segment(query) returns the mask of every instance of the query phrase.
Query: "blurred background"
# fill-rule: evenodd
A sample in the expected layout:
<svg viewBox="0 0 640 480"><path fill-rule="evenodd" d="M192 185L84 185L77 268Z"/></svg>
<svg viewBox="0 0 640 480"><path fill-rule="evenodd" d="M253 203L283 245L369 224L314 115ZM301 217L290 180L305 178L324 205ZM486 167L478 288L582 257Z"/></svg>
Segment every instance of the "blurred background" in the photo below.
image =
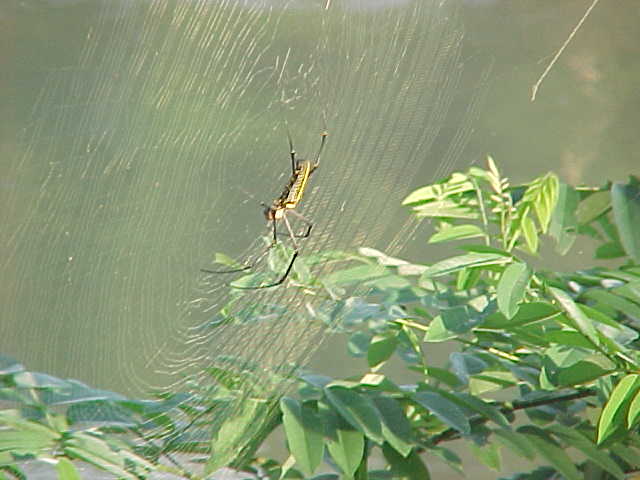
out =
<svg viewBox="0 0 640 480"><path fill-rule="evenodd" d="M598 3L541 85L536 101L531 101L531 88L593 1L409 0L4 0L0 11L0 353L15 357L29 368L136 396L175 385L185 375L206 368L213 352L243 351L271 369L283 362L311 362L309 368L341 376L350 371L343 341L326 335L304 317L311 299L284 289L261 291L243 300L243 305L287 304L287 312L268 330L254 326L211 333L202 328L229 299L225 283L200 273L219 251L242 260L259 249L266 228L260 205L279 195L290 173L286 124L301 158L315 155L324 128L329 132L326 149L301 211L315 222L313 234L303 245L304 253L369 246L425 263L434 262L443 252L426 244L424 229L414 224L399 203L413 189L492 156L514 183L553 169L572 184L621 180L639 170L640 5L630 0ZM578 248L561 264L569 270L591 260L590 254ZM448 352L433 351L445 361Z"/></svg>

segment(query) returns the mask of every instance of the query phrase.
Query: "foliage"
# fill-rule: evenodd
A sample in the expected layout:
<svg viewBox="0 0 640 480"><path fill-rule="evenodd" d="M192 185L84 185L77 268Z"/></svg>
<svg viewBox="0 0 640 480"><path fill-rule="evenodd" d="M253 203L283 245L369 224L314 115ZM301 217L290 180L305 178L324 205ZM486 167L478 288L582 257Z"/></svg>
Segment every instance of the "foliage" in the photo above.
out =
<svg viewBox="0 0 640 480"><path fill-rule="evenodd" d="M327 252L299 258L287 284L278 288L299 288L301 293L327 297L313 315L329 329L347 334L349 354L367 363L361 375L340 380L299 370L297 394L276 399L260 386L291 381L291 365L267 376L259 367L231 358L220 358L203 373L215 381L215 387L192 386L189 394L163 394L155 401L133 400L71 381L30 372L7 358L0 365L0 400L16 408L0 411L0 475L21 478L19 463L32 458L57 464L59 479L79 478L74 462L82 460L122 478L144 478L157 469L192 478L201 478L175 459L175 452L197 452L210 471L227 463L269 478L359 479L428 479L430 458L438 458L460 473L465 467L449 443L456 440L488 468L501 471L503 450L545 466L509 478L528 479L564 477L598 479L621 478L640 467L638 424L640 420L640 380L638 338L640 322L640 186L637 180L598 188L570 187L550 173L523 185L511 186L489 158L487 170L475 167L413 192L403 201L417 216L433 219L435 227L430 243L457 242L461 253L429 265L411 263L365 247L357 253ZM566 255L580 236L596 244L595 257L617 265L566 273L541 270L535 264L546 237L554 239L556 251ZM284 463L253 456L263 439L280 423L284 427L290 456ZM211 321L211 328L248 319L232 303L252 290L236 290L234 300ZM273 276L286 267L288 251L282 244L268 254ZM416 382L402 385L387 373L388 362L400 362ZM430 345L446 342L452 352L443 366L430 360ZM231 284L247 286L270 275L264 273L243 276ZM334 264L332 273L313 276L314 264ZM368 461L376 454L384 465L370 470ZM264 425L253 425L257 415L272 419ZM323 462L333 473L316 474ZM219 254L218 262L230 264L234 261ZM249 319L268 322L271 314Z"/></svg>

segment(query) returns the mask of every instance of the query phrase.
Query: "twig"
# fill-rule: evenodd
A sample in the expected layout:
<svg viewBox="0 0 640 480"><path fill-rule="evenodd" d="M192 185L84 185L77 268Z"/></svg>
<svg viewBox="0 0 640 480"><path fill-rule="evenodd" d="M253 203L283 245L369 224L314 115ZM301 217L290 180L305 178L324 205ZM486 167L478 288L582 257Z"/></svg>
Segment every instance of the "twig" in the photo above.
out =
<svg viewBox="0 0 640 480"><path fill-rule="evenodd" d="M580 28L593 9L600 0L594 0L590 6L582 17L578 23L571 32L563 44L537 81L532 88L531 102L535 101L538 89L551 69L554 65L574 36Z"/></svg>
<svg viewBox="0 0 640 480"><path fill-rule="evenodd" d="M514 401L510 407L504 407L500 408L500 412L504 415L508 415L520 410L542 406L565 401L569 401L596 395L596 390L587 388L566 394L553 396L527 401ZM459 431L453 428L448 429L431 437L427 443L429 446L434 446L444 441L456 439L460 437ZM490 419L478 416L470 420L471 425L480 425L485 423Z"/></svg>

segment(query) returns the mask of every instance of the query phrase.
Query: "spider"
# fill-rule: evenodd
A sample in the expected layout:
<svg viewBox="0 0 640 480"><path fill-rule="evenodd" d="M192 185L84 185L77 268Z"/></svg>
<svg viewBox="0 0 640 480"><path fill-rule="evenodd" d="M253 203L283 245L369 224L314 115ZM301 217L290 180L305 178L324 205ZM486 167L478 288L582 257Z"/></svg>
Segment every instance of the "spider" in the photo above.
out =
<svg viewBox="0 0 640 480"><path fill-rule="evenodd" d="M249 286L233 286L239 289L257 289L268 288L280 285L286 280L292 269L295 261L299 254L299 248L296 238L308 238L314 223L296 210L302 199L310 177L319 166L322 153L328 133L324 130L321 134L321 143L314 161L296 158L296 154L290 134L287 131L289 144L292 174L281 195L274 200L271 205L260 203L264 208L264 215L267 221L271 222L273 238L266 250L253 262L240 268L219 271L206 269L201 269L202 272L211 274L232 273L251 270L259 260L277 244L277 224L279 220L283 220L293 247L293 253L284 274L274 282L265 285ZM306 224L306 230L300 234L295 234L287 217L288 213L293 215Z"/></svg>

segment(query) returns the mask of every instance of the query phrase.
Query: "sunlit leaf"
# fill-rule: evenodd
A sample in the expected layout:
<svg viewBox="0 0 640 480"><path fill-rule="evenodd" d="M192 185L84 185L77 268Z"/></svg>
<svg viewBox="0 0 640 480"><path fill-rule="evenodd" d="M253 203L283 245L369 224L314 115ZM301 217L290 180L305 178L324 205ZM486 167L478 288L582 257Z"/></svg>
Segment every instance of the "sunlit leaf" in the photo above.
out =
<svg viewBox="0 0 640 480"><path fill-rule="evenodd" d="M500 265L511 262L511 258L502 255L489 253L472 253L464 255L449 258L439 262L431 266L424 272L423 277L428 278L454 273L465 268L489 266L494 265Z"/></svg>
<svg viewBox="0 0 640 480"><path fill-rule="evenodd" d="M484 236L485 232L478 226L471 224L467 224L463 225L458 225L450 226L441 229L429 238L429 243L437 243L441 242L459 240Z"/></svg>
<svg viewBox="0 0 640 480"><path fill-rule="evenodd" d="M637 423L640 416L640 390L634 395L629 407L627 418L627 424L629 428L633 427Z"/></svg>
<svg viewBox="0 0 640 480"><path fill-rule="evenodd" d="M60 458L56 465L56 469L58 476L58 480L80 480L82 478L72 462L65 458Z"/></svg>
<svg viewBox="0 0 640 480"><path fill-rule="evenodd" d="M629 374L622 378L613 390L600 415L597 428L597 443L601 444L605 441L620 429L626 427L626 420L630 405L640 388L640 375L634 374Z"/></svg>
<svg viewBox="0 0 640 480"><path fill-rule="evenodd" d="M532 253L536 253L538 249L539 242L538 233L534 221L528 215L522 218L521 226L522 232L526 242L528 250Z"/></svg>
<svg viewBox="0 0 640 480"><path fill-rule="evenodd" d="M419 217L454 218L472 220L479 219L480 215L477 210L468 206L452 201L447 200L443 201L435 201L413 207L413 212Z"/></svg>
<svg viewBox="0 0 640 480"><path fill-rule="evenodd" d="M500 278L497 289L497 301L500 311L504 314L506 318L511 319L517 314L520 302L522 301L531 276L531 272L527 264L520 262L514 262L505 269Z"/></svg>

